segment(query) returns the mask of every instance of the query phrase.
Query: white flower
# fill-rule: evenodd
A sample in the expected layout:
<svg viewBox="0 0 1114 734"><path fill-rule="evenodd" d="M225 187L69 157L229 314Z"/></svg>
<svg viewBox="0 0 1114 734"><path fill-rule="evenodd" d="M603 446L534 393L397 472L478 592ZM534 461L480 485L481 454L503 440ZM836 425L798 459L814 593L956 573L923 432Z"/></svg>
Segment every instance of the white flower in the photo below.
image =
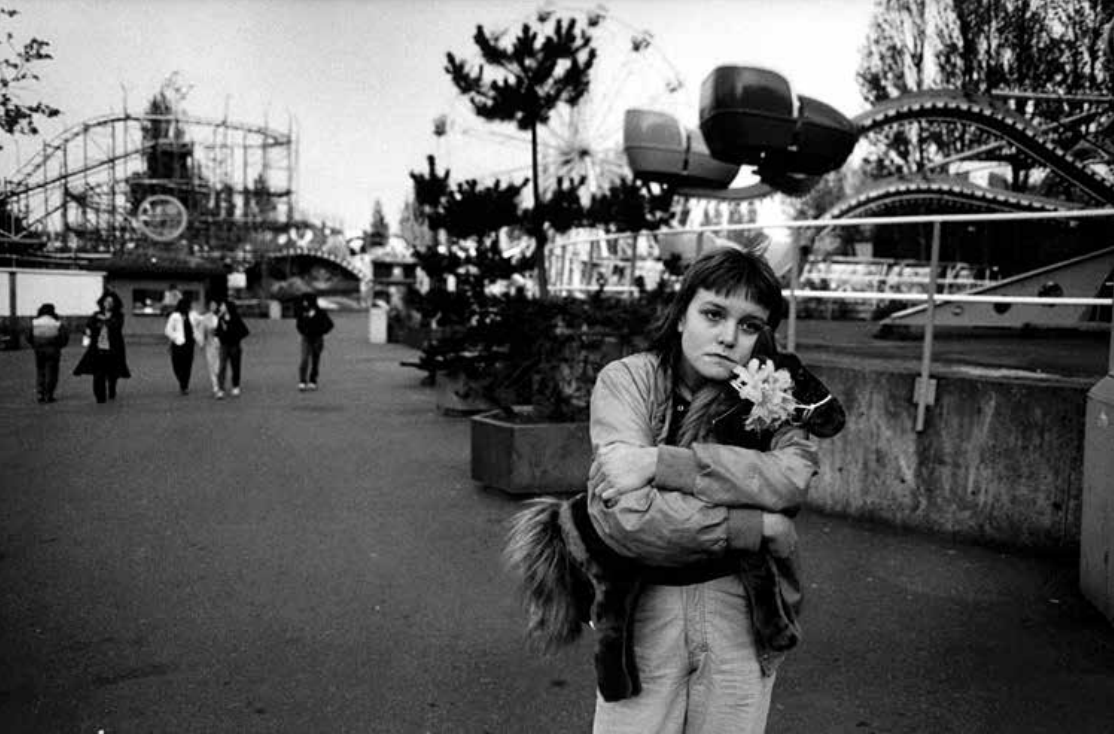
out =
<svg viewBox="0 0 1114 734"><path fill-rule="evenodd" d="M754 404L744 426L749 430L760 431L776 427L792 418L794 410L798 404L792 395L793 381L788 371L784 369L775 369L772 361L753 358L744 366L737 366L734 370L736 377L730 384L735 388L741 399L749 401Z"/></svg>

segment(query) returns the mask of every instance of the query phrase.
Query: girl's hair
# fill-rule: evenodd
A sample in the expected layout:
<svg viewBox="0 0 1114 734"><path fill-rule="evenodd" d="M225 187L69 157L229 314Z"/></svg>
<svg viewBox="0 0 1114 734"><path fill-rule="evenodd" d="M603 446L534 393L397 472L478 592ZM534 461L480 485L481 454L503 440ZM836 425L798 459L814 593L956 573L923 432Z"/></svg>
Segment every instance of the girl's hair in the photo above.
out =
<svg viewBox="0 0 1114 734"><path fill-rule="evenodd" d="M178 302L175 307L175 311L176 311L184 316L189 313L191 306L191 299L184 295Z"/></svg>
<svg viewBox="0 0 1114 734"><path fill-rule="evenodd" d="M223 303L231 319L239 319L238 308L233 300L229 299L226 299Z"/></svg>
<svg viewBox="0 0 1114 734"><path fill-rule="evenodd" d="M49 315L56 318L56 313L54 305L51 303L44 303L38 308L37 316L40 317L45 315Z"/></svg>
<svg viewBox="0 0 1114 734"><path fill-rule="evenodd" d="M650 330L649 350L659 355L663 367L673 368L680 353L680 338L678 327L697 291L703 289L725 296L740 294L769 311L768 325L770 334L777 329L782 315L783 301L779 280L767 261L759 255L729 246L706 253L695 260L685 273L678 291Z"/></svg>
<svg viewBox="0 0 1114 734"><path fill-rule="evenodd" d="M106 311L106 305L109 300L113 301L114 305L114 309L118 314L122 314L123 304L119 296L113 290L105 290L96 302L99 311Z"/></svg>

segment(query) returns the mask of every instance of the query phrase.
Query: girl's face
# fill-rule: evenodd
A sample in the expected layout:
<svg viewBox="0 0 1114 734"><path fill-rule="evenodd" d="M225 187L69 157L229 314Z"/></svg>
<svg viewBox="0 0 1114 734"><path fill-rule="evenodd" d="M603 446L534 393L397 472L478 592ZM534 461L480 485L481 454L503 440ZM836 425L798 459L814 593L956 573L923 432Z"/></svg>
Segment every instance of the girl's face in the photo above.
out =
<svg viewBox="0 0 1114 734"><path fill-rule="evenodd" d="M715 293L705 289L698 289L678 325L682 351L681 377L690 388L695 388L705 381L725 381L732 378L735 366L747 362L750 358L756 341L767 324L770 310L750 300L741 290L729 296Z"/></svg>

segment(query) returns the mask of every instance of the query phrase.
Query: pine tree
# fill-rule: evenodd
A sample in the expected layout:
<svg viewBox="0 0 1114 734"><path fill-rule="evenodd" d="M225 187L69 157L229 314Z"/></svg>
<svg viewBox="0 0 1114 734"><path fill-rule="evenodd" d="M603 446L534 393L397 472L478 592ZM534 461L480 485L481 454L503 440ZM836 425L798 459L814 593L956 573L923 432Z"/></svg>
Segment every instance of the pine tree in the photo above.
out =
<svg viewBox="0 0 1114 734"><path fill-rule="evenodd" d="M503 45L501 34L486 32L481 24L472 37L481 54L482 63L472 65L448 52L445 69L456 87L468 100L477 115L484 119L511 122L531 135L532 187L533 192L532 229L536 244L534 254L540 297L548 296L548 285L545 268L545 208L540 192L538 150L538 127L547 123L554 110L561 104L576 105L588 91L591 71L596 57L590 33L577 29L575 19L556 18L550 31L547 21L539 21L538 28L526 22L509 45ZM487 69L495 70L495 78L484 77ZM538 31L547 32L543 38Z"/></svg>

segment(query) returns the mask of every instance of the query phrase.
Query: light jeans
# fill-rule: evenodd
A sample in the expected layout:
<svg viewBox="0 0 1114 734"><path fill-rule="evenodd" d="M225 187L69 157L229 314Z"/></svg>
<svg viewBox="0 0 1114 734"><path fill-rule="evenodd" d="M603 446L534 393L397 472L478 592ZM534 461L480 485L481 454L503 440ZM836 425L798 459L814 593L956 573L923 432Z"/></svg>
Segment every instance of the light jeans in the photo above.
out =
<svg viewBox="0 0 1114 734"><path fill-rule="evenodd" d="M213 392L216 393L222 389L219 381L220 355L220 343L214 339L211 339L206 342L203 349L206 361L207 370Z"/></svg>
<svg viewBox="0 0 1114 734"><path fill-rule="evenodd" d="M636 610L634 633L635 656L643 691L638 696L609 704L597 694L593 734L761 734L765 729L775 675L763 678L756 655L746 593L738 576L728 576L689 586L649 586L643 591Z"/></svg>

